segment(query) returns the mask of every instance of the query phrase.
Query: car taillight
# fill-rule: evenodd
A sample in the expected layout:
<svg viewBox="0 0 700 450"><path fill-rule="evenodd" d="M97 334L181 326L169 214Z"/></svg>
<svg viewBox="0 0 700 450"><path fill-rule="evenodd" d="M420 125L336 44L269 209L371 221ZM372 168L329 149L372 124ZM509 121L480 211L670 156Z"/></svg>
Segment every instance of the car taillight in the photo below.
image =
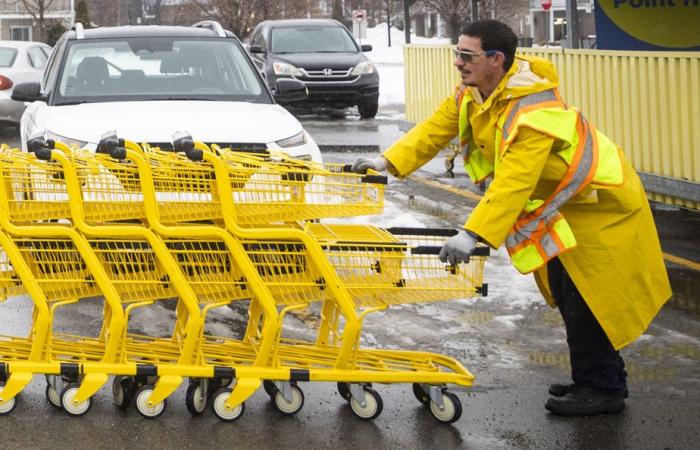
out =
<svg viewBox="0 0 700 450"><path fill-rule="evenodd" d="M0 90L4 90L12 88L13 84L12 80L4 76L0 75Z"/></svg>

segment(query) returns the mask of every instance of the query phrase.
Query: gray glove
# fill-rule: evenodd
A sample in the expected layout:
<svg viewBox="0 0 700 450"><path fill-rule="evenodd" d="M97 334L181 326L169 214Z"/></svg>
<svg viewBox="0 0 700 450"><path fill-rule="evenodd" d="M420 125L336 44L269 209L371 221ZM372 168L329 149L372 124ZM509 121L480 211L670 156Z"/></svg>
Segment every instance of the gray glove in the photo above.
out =
<svg viewBox="0 0 700 450"><path fill-rule="evenodd" d="M461 230L455 235L446 240L439 254L440 261L444 262L448 262L452 265L462 262L469 262L470 257L475 251L478 239L464 230Z"/></svg>
<svg viewBox="0 0 700 450"><path fill-rule="evenodd" d="M372 158L359 158L353 163L351 168L352 172L364 174L370 169L379 172L385 171L387 167L387 161L382 155Z"/></svg>

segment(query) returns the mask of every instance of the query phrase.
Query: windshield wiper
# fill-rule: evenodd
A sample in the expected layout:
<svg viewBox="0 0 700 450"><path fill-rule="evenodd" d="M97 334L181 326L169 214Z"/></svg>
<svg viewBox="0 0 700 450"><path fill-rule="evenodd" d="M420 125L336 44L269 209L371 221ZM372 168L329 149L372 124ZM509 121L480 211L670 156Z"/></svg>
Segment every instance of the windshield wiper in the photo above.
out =
<svg viewBox="0 0 700 450"><path fill-rule="evenodd" d="M56 106L63 106L76 105L88 103L94 103L98 101L92 101L84 100L82 101L78 101L62 102L58 102L57 101Z"/></svg>
<svg viewBox="0 0 700 450"><path fill-rule="evenodd" d="M177 101L215 101L215 99L209 98L194 97L176 96L173 96L169 97L162 97L151 99L148 101L153 100Z"/></svg>

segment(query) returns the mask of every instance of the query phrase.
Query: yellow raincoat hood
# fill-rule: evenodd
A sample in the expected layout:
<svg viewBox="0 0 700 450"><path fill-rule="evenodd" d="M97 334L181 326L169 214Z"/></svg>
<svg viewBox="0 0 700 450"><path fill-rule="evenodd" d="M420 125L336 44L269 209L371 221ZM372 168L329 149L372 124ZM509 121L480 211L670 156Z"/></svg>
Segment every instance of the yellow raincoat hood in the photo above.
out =
<svg viewBox="0 0 700 450"><path fill-rule="evenodd" d="M505 99L508 100L521 97L535 93L558 87L559 82L555 67L550 61L542 58L531 56L516 56L513 64L504 78L495 90L495 94L486 99L486 103ZM484 103L482 97L477 88L470 86L471 95L477 103Z"/></svg>

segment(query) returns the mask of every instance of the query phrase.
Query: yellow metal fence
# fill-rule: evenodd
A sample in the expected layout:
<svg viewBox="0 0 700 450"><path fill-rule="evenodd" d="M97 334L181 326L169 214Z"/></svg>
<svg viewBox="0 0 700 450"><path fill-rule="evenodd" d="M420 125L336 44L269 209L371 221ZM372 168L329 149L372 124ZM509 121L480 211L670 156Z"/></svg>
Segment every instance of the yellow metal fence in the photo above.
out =
<svg viewBox="0 0 700 450"><path fill-rule="evenodd" d="M520 53L548 58L556 65L560 78L560 92L567 103L580 108L595 125L620 145L641 175L651 199L700 210L700 97L700 52L647 52L530 48L521 48ZM406 96L406 121L417 123L429 116L444 97L452 94L460 79L453 65L451 46L407 45L404 49ZM658 194L672 192L674 196Z"/></svg>

